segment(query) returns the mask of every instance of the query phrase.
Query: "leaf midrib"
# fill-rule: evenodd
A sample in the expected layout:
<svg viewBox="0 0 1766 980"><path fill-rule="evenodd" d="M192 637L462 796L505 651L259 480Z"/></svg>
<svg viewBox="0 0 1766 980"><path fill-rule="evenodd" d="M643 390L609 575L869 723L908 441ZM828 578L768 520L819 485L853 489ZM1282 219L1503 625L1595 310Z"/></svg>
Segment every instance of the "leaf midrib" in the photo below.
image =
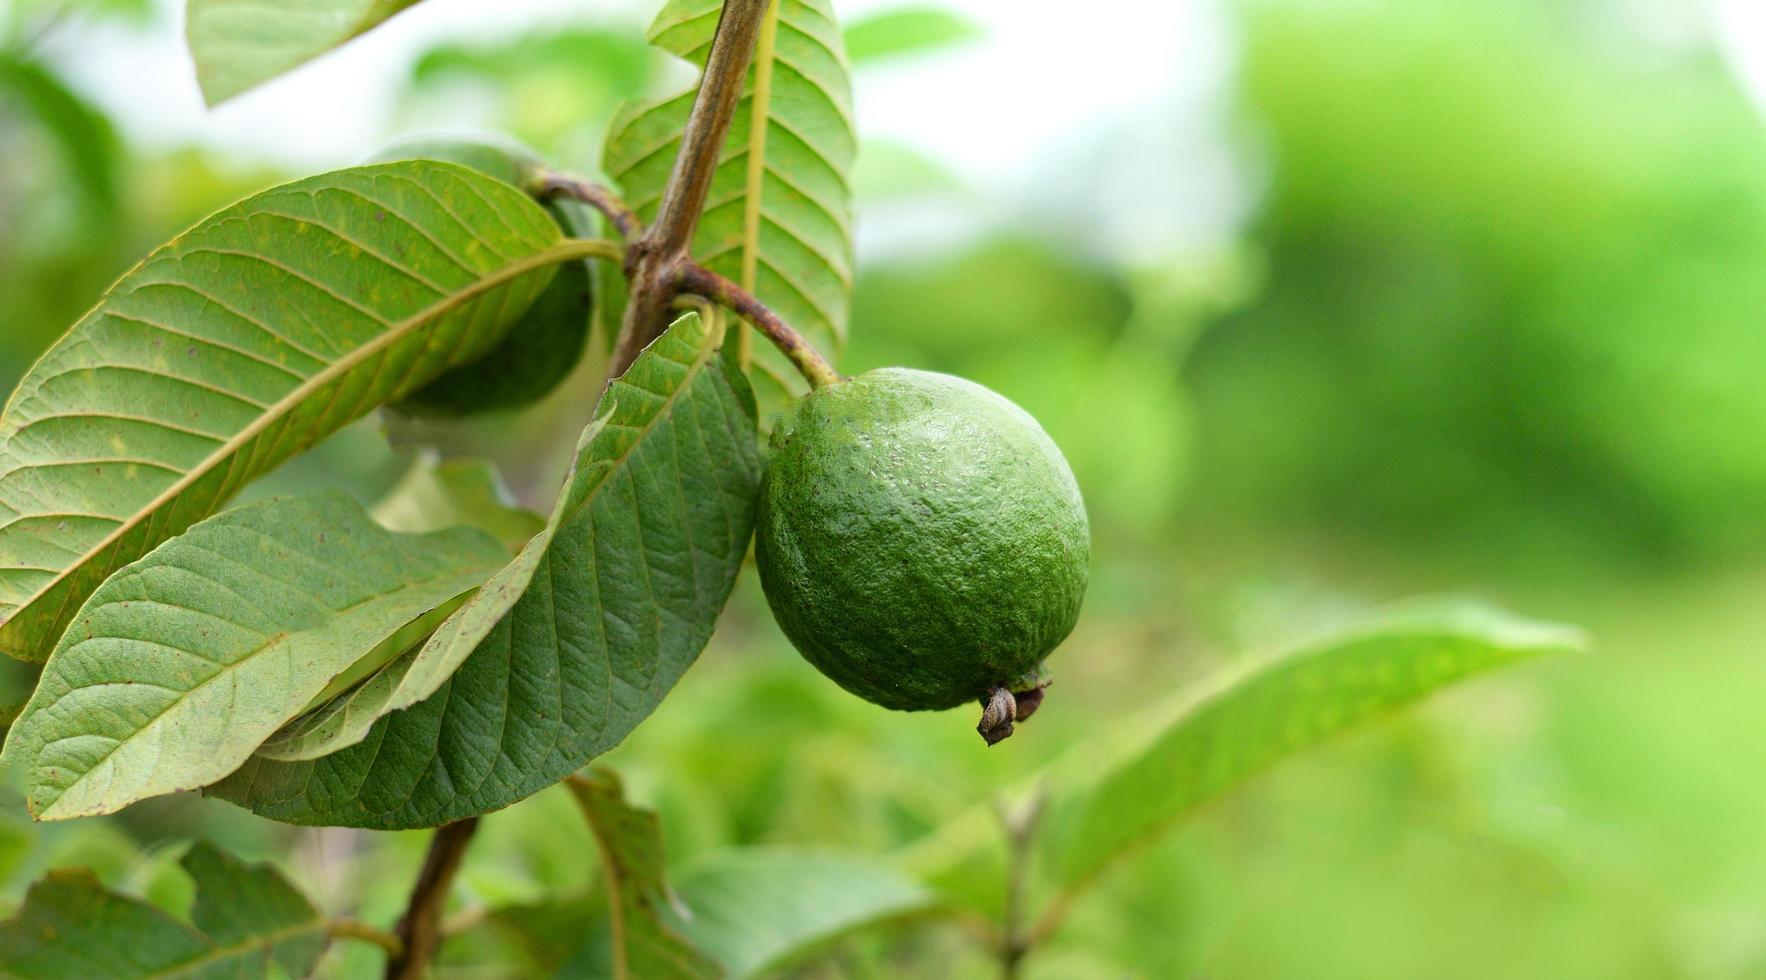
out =
<svg viewBox="0 0 1766 980"><path fill-rule="evenodd" d="M750 99L749 139L745 171L745 190L740 283L745 290L754 291L758 268L759 239L766 167L765 157L768 131L771 116L770 107L776 37L782 0L769 0L754 56L754 77Z"/></svg>
<svg viewBox="0 0 1766 980"><path fill-rule="evenodd" d="M171 978L194 975L206 967L260 949L267 951L284 942L302 937L309 933L326 933L329 925L321 918L316 917L308 921L265 933L252 936L227 946L216 946L198 957L180 964L165 972L149 975L154 978Z"/></svg>
<svg viewBox="0 0 1766 980"><path fill-rule="evenodd" d="M591 460L589 464L606 463L601 477L579 502L558 514L556 521L534 537L536 543L543 535L545 552L537 556L528 574L528 585L498 615L491 623L491 629L518 604L549 553L550 541L557 531L592 505L610 482L610 474L620 468L644 442L651 430L655 428L663 417L670 415L674 404L691 386L694 380L710 361L711 353L718 348L720 338L713 333L711 325L701 320L705 332L699 339L693 360L683 363L682 382L662 398L662 403L641 427L612 422L611 415L600 425L620 427L638 434L624 452L604 460ZM419 651L411 669L395 688L381 712L381 716L410 707L433 693L447 677L431 682L432 668L421 675L415 673L422 663L426 648ZM472 607L469 602L453 615L462 616ZM407 685L421 694L405 694ZM646 391L629 382L623 382L623 377L615 381ZM473 645L473 649L484 640L482 636ZM479 632L476 625L472 632Z"/></svg>
<svg viewBox="0 0 1766 980"><path fill-rule="evenodd" d="M458 307L539 268L596 253L601 243L591 240L570 239L507 265L391 326L371 340L345 353L280 399L265 407L256 419L191 468L188 473L126 519L37 590L15 606L12 616L0 621L1 628L31 608L82 569L114 547L122 537L176 499L206 475L247 447L250 443L301 405L308 397L427 324Z"/></svg>

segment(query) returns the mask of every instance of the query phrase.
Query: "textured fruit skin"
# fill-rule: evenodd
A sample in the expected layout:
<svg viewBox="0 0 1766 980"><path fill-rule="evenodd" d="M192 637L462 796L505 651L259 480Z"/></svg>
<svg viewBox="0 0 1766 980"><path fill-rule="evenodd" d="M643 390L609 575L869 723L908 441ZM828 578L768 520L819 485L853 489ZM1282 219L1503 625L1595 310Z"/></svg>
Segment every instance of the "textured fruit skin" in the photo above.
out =
<svg viewBox="0 0 1766 980"><path fill-rule="evenodd" d="M766 595L779 625L806 659L843 688L881 706L902 710L943 709L973 702L993 686L1032 687L1044 657L1072 632L1089 578L1089 527L1080 493L1066 461L1032 416L988 388L949 375L889 367L815 390L785 413L774 429L757 522L756 557Z"/></svg>
<svg viewBox="0 0 1766 980"><path fill-rule="evenodd" d="M451 369L400 401L396 407L409 416L446 418L517 409L539 401L564 381L579 364L586 350L594 310L592 271L587 261L560 263L551 282L498 344L480 360ZM374 156L373 162L413 159L432 159L459 164L523 189L545 165L536 152L512 140L482 136L421 136L397 142ZM566 235L593 237L592 221L566 209L566 202L553 201L544 206Z"/></svg>

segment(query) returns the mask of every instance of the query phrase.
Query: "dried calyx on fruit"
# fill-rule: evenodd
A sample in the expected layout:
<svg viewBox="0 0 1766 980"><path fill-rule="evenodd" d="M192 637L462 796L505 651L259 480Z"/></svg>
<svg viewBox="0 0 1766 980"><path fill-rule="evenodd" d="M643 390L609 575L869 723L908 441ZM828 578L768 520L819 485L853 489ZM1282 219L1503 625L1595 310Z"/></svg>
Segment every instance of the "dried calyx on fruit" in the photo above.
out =
<svg viewBox="0 0 1766 980"><path fill-rule="evenodd" d="M774 428L758 518L756 556L768 601L785 634L812 664L846 690L886 708L936 711L979 700L984 709L980 733L992 745L1040 706L1047 681L1042 662L1075 626L1088 579L1089 527L1079 490L1065 459L1034 418L1004 397L970 381L925 371L889 367L819 387L786 411Z"/></svg>

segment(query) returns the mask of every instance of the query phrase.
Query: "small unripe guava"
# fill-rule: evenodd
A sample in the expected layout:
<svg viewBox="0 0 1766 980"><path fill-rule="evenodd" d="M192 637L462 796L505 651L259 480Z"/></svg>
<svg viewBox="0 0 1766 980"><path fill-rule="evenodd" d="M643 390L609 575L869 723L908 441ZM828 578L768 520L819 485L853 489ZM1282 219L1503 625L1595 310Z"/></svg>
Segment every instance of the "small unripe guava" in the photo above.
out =
<svg viewBox="0 0 1766 980"><path fill-rule="evenodd" d="M959 377L890 367L817 388L786 412L774 428L757 523L756 557L768 601L781 628L806 659L843 688L883 707L904 710L946 709L977 701L990 705L991 742L1009 733L1012 716L1025 717L1036 701L1017 707L1002 693L1041 694L1043 659L1068 636L1077 621L1089 574L1089 528L1081 496L1068 463L1034 418L1001 395Z"/></svg>

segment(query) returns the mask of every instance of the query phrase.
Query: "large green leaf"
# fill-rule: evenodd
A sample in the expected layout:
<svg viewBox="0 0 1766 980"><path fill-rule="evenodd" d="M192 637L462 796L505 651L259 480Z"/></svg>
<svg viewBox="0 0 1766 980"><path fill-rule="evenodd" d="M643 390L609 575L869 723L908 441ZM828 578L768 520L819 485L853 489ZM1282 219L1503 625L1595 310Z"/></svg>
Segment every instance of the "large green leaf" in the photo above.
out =
<svg viewBox="0 0 1766 980"><path fill-rule="evenodd" d="M340 170L265 191L212 216L158 250L127 275L20 382L0 419L0 650L25 659L42 660L83 601L109 574L214 511L247 482L373 408L491 349L549 281L555 261L586 254L583 244L564 242L547 214L518 190L454 164L414 161Z"/></svg>
<svg viewBox="0 0 1766 980"><path fill-rule="evenodd" d="M882 862L858 855L779 848L722 851L685 867L673 876L680 900L692 915L682 929L695 946L723 964L731 978L746 978L774 970L812 954L839 938L932 911L937 901L931 890Z"/></svg>
<svg viewBox="0 0 1766 980"><path fill-rule="evenodd" d="M737 109L694 243L693 254L702 263L749 288L831 358L844 343L854 276L850 175L856 152L849 75L840 31L829 0L774 0L758 43L745 94ZM643 219L653 218L674 161L694 94L689 91L663 101L627 107L611 125L603 165ZM648 32L653 44L702 67L721 10L720 0L669 0ZM767 344L756 344L754 354L757 388L776 397L804 387L794 368Z"/></svg>
<svg viewBox="0 0 1766 980"><path fill-rule="evenodd" d="M1033 782L1049 795L1035 860L1038 877L1059 893L1073 893L1204 803L1255 774L1343 732L1370 723L1468 677L1545 654L1581 648L1584 640L1573 628L1527 622L1481 607L1417 607L1379 615L1362 625L1263 666L1191 704L1149 736L1134 734L1132 748L1110 763L1109 742L1082 747ZM956 897L987 907L995 901L1005 876L994 815L976 810L903 853L903 862Z"/></svg>
<svg viewBox="0 0 1766 980"><path fill-rule="evenodd" d="M275 819L304 824L337 824L384 829L436 825L505 806L556 782L617 743L657 706L706 644L746 554L761 469L751 395L741 375L717 351L722 336L689 314L651 345L609 390L550 525L443 626L406 668L386 710L359 744L315 760L287 761L256 758L210 791Z"/></svg>
<svg viewBox="0 0 1766 980"><path fill-rule="evenodd" d="M191 924L183 923L145 902L105 890L92 873L84 870L57 871L32 886L17 916L0 923L0 976L47 980L145 980L176 977L207 978L266 976L273 962L288 976L305 976L313 969L328 943L327 922L285 878L268 866L246 864L205 843L193 846L180 863L196 884Z"/></svg>
<svg viewBox="0 0 1766 980"><path fill-rule="evenodd" d="M590 775L572 778L569 785L591 828L601 854L611 923L603 949L608 957L604 968L596 968L595 974L622 980L693 980L723 976L719 963L699 951L682 933L682 915L666 882L666 864L660 824L655 812L635 808L626 802L621 784L611 772L598 771Z"/></svg>
<svg viewBox="0 0 1766 980"><path fill-rule="evenodd" d="M380 528L349 497L334 491L310 498L279 498L210 517L115 575L95 592L50 660L0 759L26 769L27 802L37 818L52 819L107 813L144 798L208 785L232 772L279 727L367 672L361 661L395 656L413 643L407 626L477 588L504 562L507 551L488 534L464 528L423 536L398 535Z"/></svg>
<svg viewBox="0 0 1766 980"><path fill-rule="evenodd" d="M197 80L208 106L216 105L353 39L414 4L418 0L292 0L278 3L261 0L189 0L186 13L186 41L196 65Z"/></svg>

